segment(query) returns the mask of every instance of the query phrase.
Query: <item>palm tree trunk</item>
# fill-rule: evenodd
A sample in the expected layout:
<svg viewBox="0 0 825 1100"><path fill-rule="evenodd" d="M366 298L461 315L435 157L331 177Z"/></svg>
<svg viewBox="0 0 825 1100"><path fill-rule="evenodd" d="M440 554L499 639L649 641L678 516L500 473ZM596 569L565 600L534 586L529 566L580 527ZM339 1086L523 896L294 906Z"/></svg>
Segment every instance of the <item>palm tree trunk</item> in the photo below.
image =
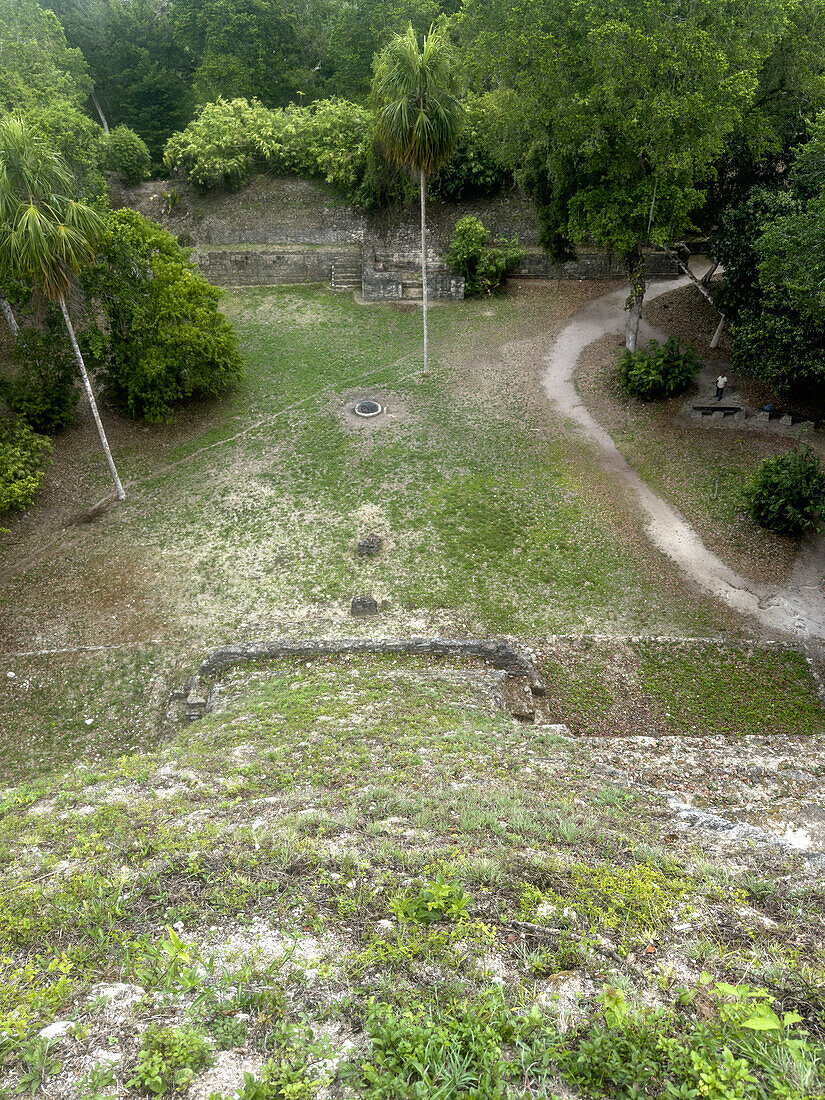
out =
<svg viewBox="0 0 825 1100"><path fill-rule="evenodd" d="M19 333L19 328L10 303L4 297L0 296L0 308L11 331L14 338L16 339Z"/></svg>
<svg viewBox="0 0 825 1100"><path fill-rule="evenodd" d="M64 296L60 294L59 303L81 373L84 385L101 442L115 487L116 496L117 500L125 500L125 493L118 475L98 410L96 402L82 355L75 334L66 305Z"/></svg>
<svg viewBox="0 0 825 1100"><path fill-rule="evenodd" d="M428 374L428 333L427 320L428 298L427 275L426 228L426 181L425 172L421 168L420 173L421 232L421 256L423 303L424 356L423 374Z"/></svg>

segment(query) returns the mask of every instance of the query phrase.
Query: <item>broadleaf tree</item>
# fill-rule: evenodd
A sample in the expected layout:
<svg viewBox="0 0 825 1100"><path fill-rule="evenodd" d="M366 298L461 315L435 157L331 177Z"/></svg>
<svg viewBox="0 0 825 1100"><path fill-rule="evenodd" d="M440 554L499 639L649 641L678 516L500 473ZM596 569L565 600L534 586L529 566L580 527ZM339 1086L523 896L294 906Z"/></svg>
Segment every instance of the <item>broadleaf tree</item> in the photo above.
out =
<svg viewBox="0 0 825 1100"><path fill-rule="evenodd" d="M691 228L691 214L699 207L725 141L756 93L759 69L798 0L466 0L459 27L475 79L510 86L519 94L519 125L531 144L524 151L522 178L538 201L545 244L559 257L589 240L621 257L631 283L626 340L629 349L635 349L645 289L644 246L669 246Z"/></svg>

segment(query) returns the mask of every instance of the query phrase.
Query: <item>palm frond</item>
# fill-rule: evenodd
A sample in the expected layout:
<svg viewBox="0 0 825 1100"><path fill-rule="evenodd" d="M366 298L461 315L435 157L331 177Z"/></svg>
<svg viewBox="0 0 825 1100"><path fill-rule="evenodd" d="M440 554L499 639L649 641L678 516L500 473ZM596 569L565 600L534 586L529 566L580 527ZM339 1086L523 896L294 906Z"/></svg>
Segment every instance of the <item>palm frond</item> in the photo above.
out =
<svg viewBox="0 0 825 1100"><path fill-rule="evenodd" d="M34 280L48 297L56 300L66 293L75 274L94 258L95 250L103 235L103 222L95 211L72 197L73 183L71 174L63 161L18 118L0 121L0 264L19 276Z"/></svg>
<svg viewBox="0 0 825 1100"><path fill-rule="evenodd" d="M452 54L449 43L441 32L431 27L421 46L411 24L405 33L396 36L388 45L379 60L373 88L374 100L377 108L376 129L378 137L390 158L414 172L423 171L428 175L448 158L458 138L464 111L455 94L455 82L451 69Z"/></svg>

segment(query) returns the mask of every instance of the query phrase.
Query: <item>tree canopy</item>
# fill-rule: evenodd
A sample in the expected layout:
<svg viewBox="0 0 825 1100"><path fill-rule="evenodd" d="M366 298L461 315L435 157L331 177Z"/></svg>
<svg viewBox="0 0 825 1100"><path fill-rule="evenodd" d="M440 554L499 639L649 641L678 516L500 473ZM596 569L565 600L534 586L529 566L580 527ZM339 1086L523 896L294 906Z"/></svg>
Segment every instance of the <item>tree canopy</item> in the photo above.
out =
<svg viewBox="0 0 825 1100"><path fill-rule="evenodd" d="M588 238L622 256L637 280L640 272L639 249L646 244L669 245L688 229L727 137L755 97L761 65L781 33L794 0L697 0L691 3L656 0L503 0L466 0L460 27L475 80L506 83L518 93L522 128L531 142L523 177L539 202L545 242L560 256Z"/></svg>
<svg viewBox="0 0 825 1100"><path fill-rule="evenodd" d="M82 52L68 47L63 28L53 12L40 6L33 0L0 0L0 115L11 114L22 119L45 139L72 169L82 189L89 191L101 190L103 183L99 170L99 128L86 114L85 105L93 84Z"/></svg>

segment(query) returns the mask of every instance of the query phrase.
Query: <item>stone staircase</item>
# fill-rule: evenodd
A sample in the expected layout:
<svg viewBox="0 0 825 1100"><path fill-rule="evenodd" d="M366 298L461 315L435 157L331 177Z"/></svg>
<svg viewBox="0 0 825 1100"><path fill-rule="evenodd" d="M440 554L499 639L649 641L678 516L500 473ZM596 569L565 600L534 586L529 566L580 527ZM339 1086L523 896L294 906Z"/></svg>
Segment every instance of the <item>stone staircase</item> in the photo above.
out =
<svg viewBox="0 0 825 1100"><path fill-rule="evenodd" d="M362 280L362 263L360 258L354 257L333 261L330 284L333 289L345 291L361 290Z"/></svg>

